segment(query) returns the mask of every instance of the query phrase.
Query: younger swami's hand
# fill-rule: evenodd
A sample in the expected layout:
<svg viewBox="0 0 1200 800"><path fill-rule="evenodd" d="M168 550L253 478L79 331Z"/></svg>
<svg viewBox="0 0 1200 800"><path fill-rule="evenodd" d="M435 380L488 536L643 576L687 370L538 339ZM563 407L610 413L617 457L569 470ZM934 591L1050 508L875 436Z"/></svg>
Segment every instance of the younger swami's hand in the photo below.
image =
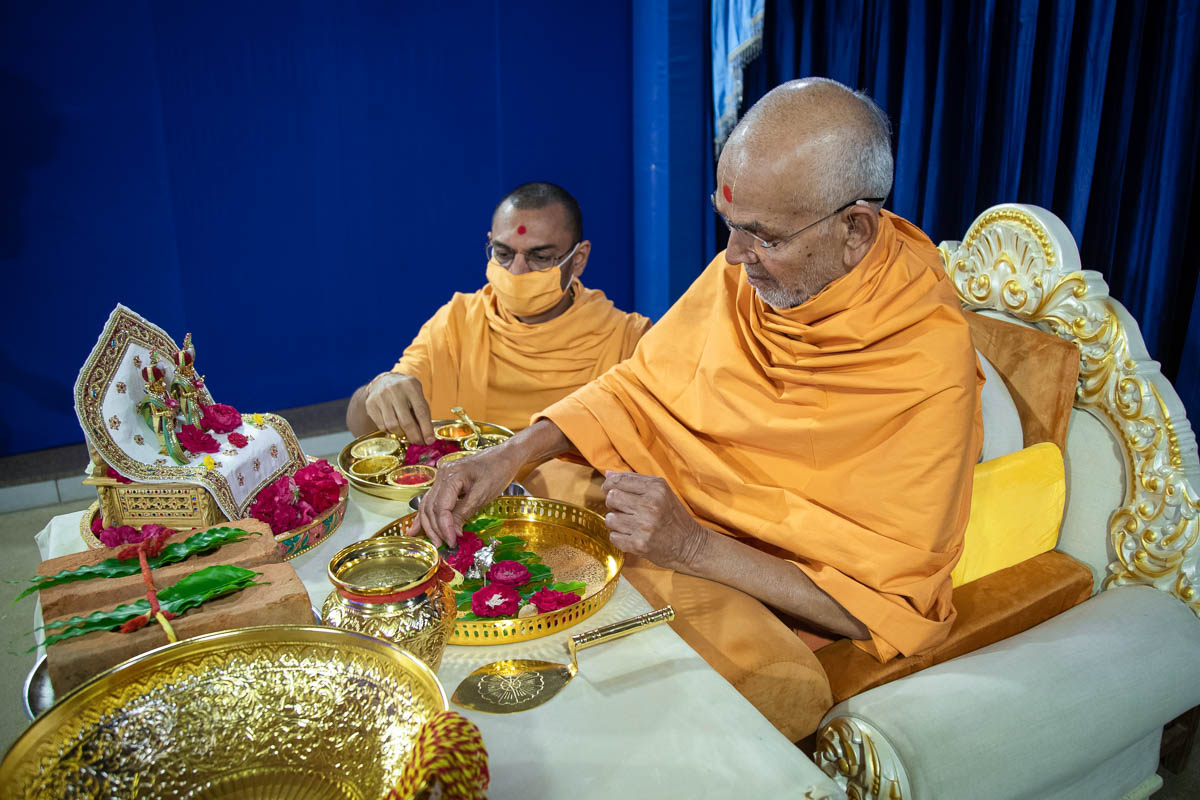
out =
<svg viewBox="0 0 1200 800"><path fill-rule="evenodd" d="M609 511L605 518L612 543L624 552L639 555L663 567L686 573L690 572L695 557L709 532L694 520L664 479L633 473L621 473L609 471L602 488Z"/></svg>
<svg viewBox="0 0 1200 800"><path fill-rule="evenodd" d="M365 403L366 410L372 421L385 430L397 434L403 434L410 443L430 444L434 439L431 415L420 383L416 378L398 373L384 373L373 380L368 388Z"/></svg>
<svg viewBox="0 0 1200 800"><path fill-rule="evenodd" d="M520 463L513 464L504 452L505 446L501 445L453 462L446 466L438 468L434 483L422 499L410 534L414 535L423 531L436 547L444 541L450 548L457 547L457 537L465 521L483 505L498 496L510 483L520 467Z"/></svg>

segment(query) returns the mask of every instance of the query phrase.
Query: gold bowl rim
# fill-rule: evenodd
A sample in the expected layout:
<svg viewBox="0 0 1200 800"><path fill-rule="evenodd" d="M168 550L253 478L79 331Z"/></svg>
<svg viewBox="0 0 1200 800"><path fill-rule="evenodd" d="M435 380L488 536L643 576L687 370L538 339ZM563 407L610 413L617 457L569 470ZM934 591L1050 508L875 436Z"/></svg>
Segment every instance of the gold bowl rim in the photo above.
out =
<svg viewBox="0 0 1200 800"><path fill-rule="evenodd" d="M386 478L388 485L407 490L412 489L418 490L426 488L431 485L437 474L436 468L428 465L418 464L402 465L388 472ZM406 473L410 474L416 472L426 475L426 480L416 484L402 484L394 482L394 476Z"/></svg>
<svg viewBox="0 0 1200 800"><path fill-rule="evenodd" d="M401 447L401 442L397 439L386 436L378 436L365 439L352 444L350 452L352 457L357 460L365 459L373 456L396 455ZM376 452L371 450L381 447L387 448Z"/></svg>
<svg viewBox="0 0 1200 800"><path fill-rule="evenodd" d="M366 539L344 547L331 558L327 566L327 577L336 588L351 594L367 596L395 594L417 587L433 578L440 564L441 556L431 542L421 538L405 536L385 536ZM367 559L380 557L388 554L401 554L406 556L422 558L430 564L421 577L405 583L380 586L368 586L350 583L337 577L351 566Z"/></svg>
<svg viewBox="0 0 1200 800"><path fill-rule="evenodd" d="M436 439L447 441L452 441L461 444L467 439L475 435L469 426L458 420L454 420L443 424L439 424L434 427L434 434ZM459 426L467 431L463 434L455 436L441 433L442 430Z"/></svg>
<svg viewBox="0 0 1200 800"><path fill-rule="evenodd" d="M357 477L363 479L375 478L385 474L395 469L401 465L400 459L394 455L375 455L364 458L355 460L350 466L350 471ZM387 467L369 472L360 471L356 469L359 465L376 459L381 460L386 460L390 462Z"/></svg>
<svg viewBox="0 0 1200 800"><path fill-rule="evenodd" d="M340 650L359 649L373 652L400 663L437 698L442 712L449 709L448 699L444 688L432 669L418 658L397 645L369 635L327 626L286 624L243 627L203 634L146 651L102 672L71 690L35 719L9 747L0 764L0 786L9 785L16 780L25 761L36 753L41 741L72 722L80 708L111 694L116 689L154 670L236 646L282 642L331 646Z"/></svg>

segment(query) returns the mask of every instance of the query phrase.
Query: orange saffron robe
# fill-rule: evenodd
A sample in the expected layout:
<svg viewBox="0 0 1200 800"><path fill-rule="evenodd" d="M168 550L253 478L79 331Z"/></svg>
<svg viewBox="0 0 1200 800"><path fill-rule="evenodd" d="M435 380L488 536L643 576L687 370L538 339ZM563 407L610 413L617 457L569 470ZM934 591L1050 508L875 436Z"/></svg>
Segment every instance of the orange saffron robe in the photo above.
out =
<svg viewBox="0 0 1200 800"><path fill-rule="evenodd" d="M526 427L532 414L569 394L630 355L650 324L648 317L618 310L602 291L584 288L576 280L574 303L556 319L534 325L523 323L500 307L489 285L471 294L457 293L423 325L392 371L418 378L434 419L451 418L450 408L459 404L474 418L518 430Z"/></svg>
<svg viewBox="0 0 1200 800"><path fill-rule="evenodd" d="M700 523L790 560L871 631L871 640L857 643L881 659L918 653L943 642L954 619L950 573L960 554L969 512L973 470L983 442L979 395L983 380L959 302L943 270L938 252L919 229L897 216L882 214L876 241L861 263L801 306L780 312L760 301L741 269L719 255L651 331L627 361L538 415L552 420L595 468L663 476Z"/></svg>

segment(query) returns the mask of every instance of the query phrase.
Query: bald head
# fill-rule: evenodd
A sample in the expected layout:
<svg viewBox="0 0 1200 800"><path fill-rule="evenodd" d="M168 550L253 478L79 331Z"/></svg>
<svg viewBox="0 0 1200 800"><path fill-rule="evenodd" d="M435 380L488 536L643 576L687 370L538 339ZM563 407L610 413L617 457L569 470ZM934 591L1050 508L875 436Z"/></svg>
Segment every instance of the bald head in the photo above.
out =
<svg viewBox="0 0 1200 800"><path fill-rule="evenodd" d="M788 200L796 212L826 213L853 199L888 196L892 187L893 165L890 142L890 126L886 116L870 98L835 81L822 78L808 78L787 82L769 92L746 113L726 144L722 159L730 158L734 181L747 161L773 164L774 179L786 182Z"/></svg>
<svg viewBox="0 0 1200 800"><path fill-rule="evenodd" d="M731 234L725 255L730 264L744 264L748 281L764 301L777 309L799 306L860 263L873 244L879 225L879 206L890 192L893 172L889 126L885 114L868 98L832 80L811 78L789 82L773 90L752 107L732 133L721 154L717 172L718 191L714 196L715 207L730 226Z"/></svg>

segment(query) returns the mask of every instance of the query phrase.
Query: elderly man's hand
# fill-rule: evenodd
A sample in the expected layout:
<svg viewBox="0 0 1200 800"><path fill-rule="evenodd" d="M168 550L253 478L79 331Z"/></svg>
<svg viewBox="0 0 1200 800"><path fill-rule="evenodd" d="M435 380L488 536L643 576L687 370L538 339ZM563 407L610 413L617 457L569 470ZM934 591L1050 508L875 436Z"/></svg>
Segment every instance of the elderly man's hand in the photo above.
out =
<svg viewBox="0 0 1200 800"><path fill-rule="evenodd" d="M365 401L365 408L370 418L384 430L397 434L403 434L410 443L430 444L435 438L429 408L424 397L420 382L414 377L398 373L383 373L375 378L368 386Z"/></svg>
<svg viewBox="0 0 1200 800"><path fill-rule="evenodd" d="M522 465L523 459L514 460L507 453L502 445L455 461L444 467L439 467L433 485L421 500L411 534L423 532L437 546L444 542L451 548L457 547L457 538L465 521L482 506L496 497L508 486Z"/></svg>
<svg viewBox="0 0 1200 800"><path fill-rule="evenodd" d="M624 552L639 555L662 567L688 573L710 532L694 520L664 479L632 473L608 472L603 486L609 511L605 518L612 543Z"/></svg>

